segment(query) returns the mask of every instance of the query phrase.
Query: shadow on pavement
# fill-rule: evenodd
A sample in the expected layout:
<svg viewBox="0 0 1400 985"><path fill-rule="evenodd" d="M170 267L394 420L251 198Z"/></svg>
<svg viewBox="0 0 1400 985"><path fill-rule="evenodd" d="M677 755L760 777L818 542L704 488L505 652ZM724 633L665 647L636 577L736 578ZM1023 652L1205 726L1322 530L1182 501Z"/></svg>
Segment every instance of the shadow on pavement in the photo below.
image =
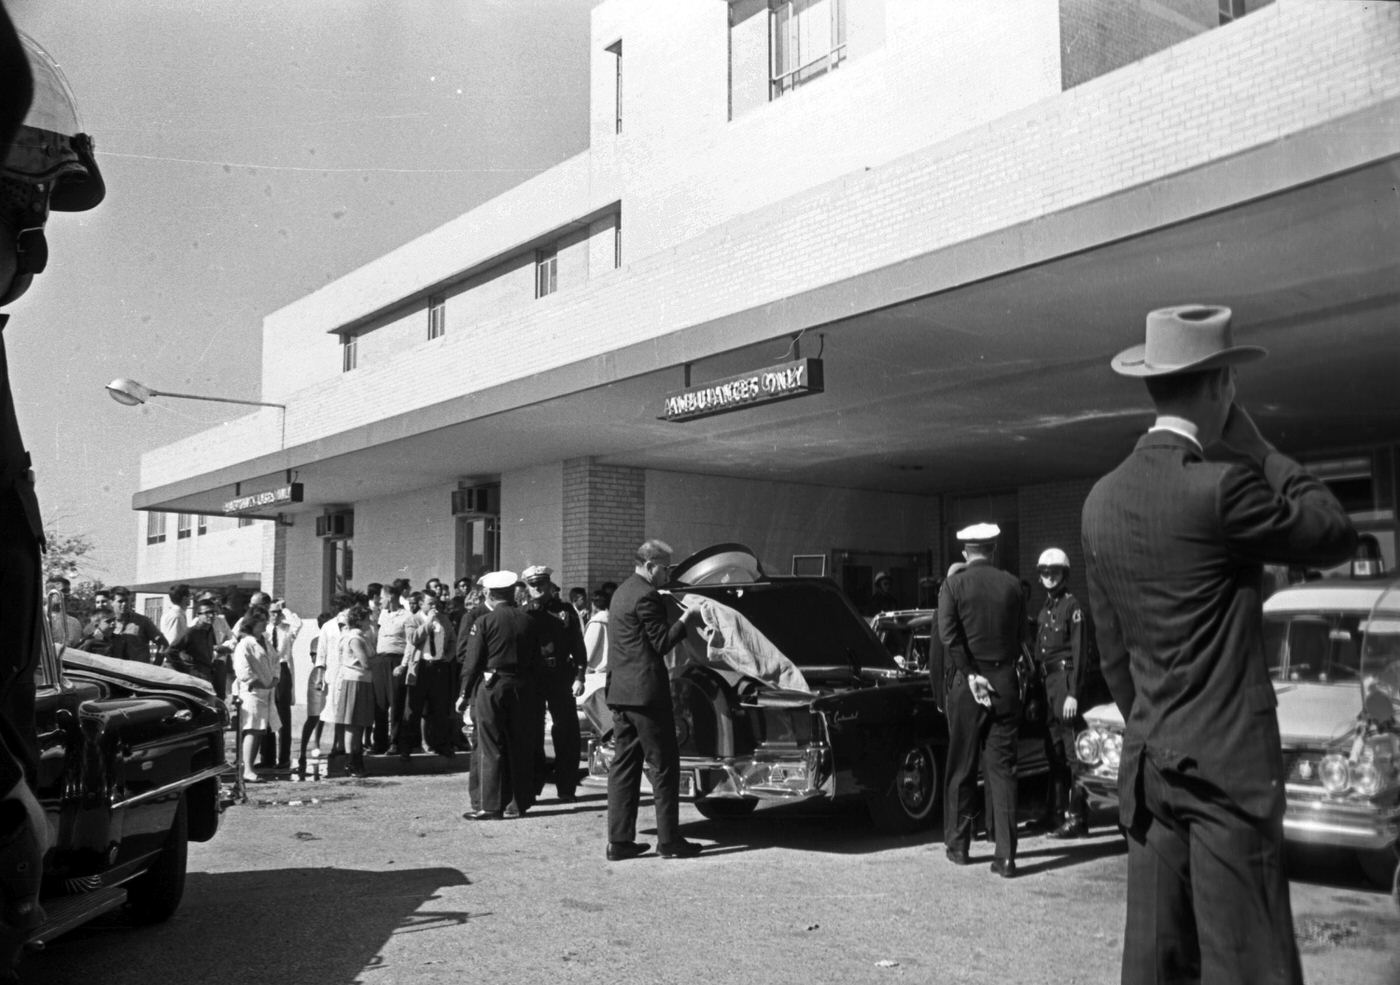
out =
<svg viewBox="0 0 1400 985"><path fill-rule="evenodd" d="M436 932L492 916L488 913L424 910L444 888L470 884L463 872L446 867L387 872L326 868L304 868L222 873L189 873L182 906L166 925L136 928L115 914L59 939L45 951L27 956L20 968L24 980L49 985L146 985L150 982L256 982L260 985L344 985L363 980L365 972L378 966L385 943L396 934ZM129 936L138 933L162 955L161 967L135 966L128 954Z"/></svg>
<svg viewBox="0 0 1400 985"><path fill-rule="evenodd" d="M1037 846L1027 851L1024 840L1017 853L1018 876L1027 876L1085 863L1099 859L1119 855L1126 856L1127 851L1126 840L1116 830L1075 841L1048 841L1044 847Z"/></svg>

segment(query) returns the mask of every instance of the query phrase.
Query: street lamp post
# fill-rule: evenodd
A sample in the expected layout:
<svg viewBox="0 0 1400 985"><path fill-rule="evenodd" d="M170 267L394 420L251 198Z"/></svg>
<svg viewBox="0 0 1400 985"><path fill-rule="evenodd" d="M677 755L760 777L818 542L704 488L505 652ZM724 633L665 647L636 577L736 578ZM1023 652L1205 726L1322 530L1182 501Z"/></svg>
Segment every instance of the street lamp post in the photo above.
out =
<svg viewBox="0 0 1400 985"><path fill-rule="evenodd" d="M130 379L117 377L105 386L112 399L125 406L135 406L143 404L153 397L167 397L264 407L273 407L281 410L281 445L285 448L285 404L164 391L160 391Z"/></svg>

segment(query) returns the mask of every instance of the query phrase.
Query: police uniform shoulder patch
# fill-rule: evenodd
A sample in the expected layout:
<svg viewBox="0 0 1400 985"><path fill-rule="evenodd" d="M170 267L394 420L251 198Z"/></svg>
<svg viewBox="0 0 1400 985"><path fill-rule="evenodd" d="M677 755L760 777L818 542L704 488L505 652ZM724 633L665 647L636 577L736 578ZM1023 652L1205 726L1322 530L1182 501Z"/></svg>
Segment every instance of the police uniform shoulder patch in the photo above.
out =
<svg viewBox="0 0 1400 985"><path fill-rule="evenodd" d="M1080 608L1076 607L1073 612L1072 621L1077 623L1082 620L1082 612Z"/></svg>

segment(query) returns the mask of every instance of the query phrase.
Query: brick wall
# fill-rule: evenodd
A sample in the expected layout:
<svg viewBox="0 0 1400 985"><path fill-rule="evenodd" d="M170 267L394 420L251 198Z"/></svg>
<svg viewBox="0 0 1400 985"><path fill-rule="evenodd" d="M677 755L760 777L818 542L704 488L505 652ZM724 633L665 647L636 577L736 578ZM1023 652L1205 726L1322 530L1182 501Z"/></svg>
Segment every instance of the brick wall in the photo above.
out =
<svg viewBox="0 0 1400 985"><path fill-rule="evenodd" d="M621 582L632 569L633 552L649 535L645 526L646 479L642 469L597 464L593 459L582 458L565 462L563 468L563 568L557 581L565 590L579 584L592 591L605 581Z"/></svg>
<svg viewBox="0 0 1400 985"><path fill-rule="evenodd" d="M1061 85L1068 89L1131 63L1214 27L1218 21L1218 0L1060 0Z"/></svg>
<svg viewBox="0 0 1400 985"><path fill-rule="evenodd" d="M1070 591L1082 601L1088 598L1081 547L1080 520L1083 504L1097 477L1023 487L1018 492L1020 527L1020 569L1033 586L1032 603L1037 606L1044 599L1034 573L1039 554L1048 547L1059 547L1067 553L1071 562Z"/></svg>
<svg viewBox="0 0 1400 985"><path fill-rule="evenodd" d="M472 334L451 333L435 347L416 346L355 374L312 384L297 394L286 414L289 447L480 389L773 303L1117 192L1207 164L1400 96L1400 5L1277 3L1247 17L950 140L927 124L936 107L899 105L922 121L902 120L893 132L906 141L912 126L932 146L868 169L838 154L835 165L823 148L873 147L872 154L890 153L885 137L834 131L820 120L835 104L800 91L737 121L721 152L674 144L676 156L646 162L674 194L676 237L750 207L751 212L567 292L485 319ZM249 432L239 442L223 439L238 427L173 443L142 456L142 487L149 488L189 475L191 461L217 468L276 448L277 430ZM772 156L791 139L804 151L802 174L849 174L779 201L772 174L791 171ZM392 254L393 270L423 254L452 249L458 229ZM632 209L630 194L625 203L629 258L646 253L646 220ZM833 319L900 300L856 294L832 302ZM896 15L911 17L914 6L890 0L890 46L865 58L870 73L894 50ZM691 170L707 160L718 168L724 189ZM825 81L854 86L859 66L854 62ZM865 90L865 104L845 107L847 117L881 103L878 90ZM300 308L293 306L268 321L286 329ZM816 138L793 133L794 121L815 127ZM979 36L951 35L974 52ZM567 326L570 346L548 345ZM314 336L317 319L310 318L297 330ZM932 44L927 25L915 37ZM918 57L945 50L943 40ZM702 333L694 350L706 351Z"/></svg>

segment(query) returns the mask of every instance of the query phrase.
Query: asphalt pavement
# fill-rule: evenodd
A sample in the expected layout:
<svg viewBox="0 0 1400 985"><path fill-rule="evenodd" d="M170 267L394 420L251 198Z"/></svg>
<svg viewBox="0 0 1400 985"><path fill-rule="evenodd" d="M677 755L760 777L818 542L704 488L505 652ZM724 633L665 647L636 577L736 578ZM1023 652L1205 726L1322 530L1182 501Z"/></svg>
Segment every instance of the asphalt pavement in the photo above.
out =
<svg viewBox="0 0 1400 985"><path fill-rule="evenodd" d="M1091 838L1075 844L1024 836L1016 880L992 877L990 845L974 844L974 864L961 869L945 861L938 830L900 838L873 833L860 810L764 808L745 820L707 821L683 804L683 834L707 846L698 860L662 860L653 853L621 864L604 860L606 803L602 788L586 785L571 805L544 799L522 819L496 822L465 821L466 760L417 755L404 773L397 757L370 758L370 777L298 783L282 780L250 786L250 802L230 808L214 841L191 846L185 902L167 925L135 929L113 915L25 959L23 980L40 985L147 985L151 982L280 985L463 985L467 983L706 983L1105 983L1118 982L1126 854L1114 827L1100 822ZM1400 985L1400 912L1387 894L1368 886L1347 855L1317 853L1295 857L1293 900L1308 982L1341 985ZM643 800L640 838L655 842L650 800Z"/></svg>

